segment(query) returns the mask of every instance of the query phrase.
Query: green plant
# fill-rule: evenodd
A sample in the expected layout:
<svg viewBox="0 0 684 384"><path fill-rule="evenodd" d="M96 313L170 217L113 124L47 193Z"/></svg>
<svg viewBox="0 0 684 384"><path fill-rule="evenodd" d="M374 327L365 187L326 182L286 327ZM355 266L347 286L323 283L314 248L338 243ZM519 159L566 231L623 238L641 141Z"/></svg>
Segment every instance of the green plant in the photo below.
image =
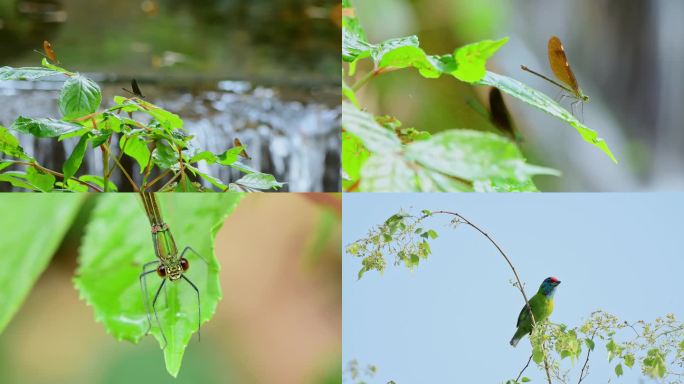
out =
<svg viewBox="0 0 684 384"><path fill-rule="evenodd" d="M144 305L139 277L144 263L155 260L148 221L136 194L107 194L97 196L96 206L90 214L79 252L78 263L74 284L82 299L93 308L96 321L102 323L108 333L117 339L137 343L148 333L148 313ZM0 246L4 268L0 272L0 283L4 288L0 300L0 333L23 302L40 275L45 269L86 198L85 194L57 194L40 197L30 194L11 193L0 199L0 210L13 220L0 220L0 233L6 234ZM206 322L212 318L221 295L218 273L220 267L214 253L214 238L228 215L234 210L242 197L242 193L221 194L160 194L161 209L179 247L190 246L207 260L208 266L192 255L188 256L192 267L187 271L199 289L201 300L201 321ZM150 333L159 341L163 351L168 372L175 377L179 372L184 352L194 333L198 332L196 293L184 285L169 283L157 308L168 342L164 346L157 323L153 321ZM35 225L35 212L40 212L42 225Z"/></svg>
<svg viewBox="0 0 684 384"><path fill-rule="evenodd" d="M677 321L673 314L668 314L649 322L641 320L633 323L626 322L604 311L594 311L580 326L570 327L564 324L554 324L547 321L536 323L530 336L533 352L517 377L505 382L511 384L530 382L529 378L522 375L533 360L544 373L548 383L569 383L573 373L577 383L584 381L589 373L588 368L591 356L598 342L604 343L608 361L614 364L615 377L623 376L625 368L639 367L644 376L672 383L682 383L684 364L684 323ZM369 271L383 272L387 266L386 255L394 256L393 265L402 265L414 270L432 254L430 242L438 238L438 232L427 227L427 220L436 216L446 216L450 218L450 225L454 228L464 225L473 228L494 246L510 268L515 278L514 286L518 288L527 306L527 297L515 267L500 245L487 233L457 212L424 210L417 216L403 211L395 214L369 231L368 235L345 246L347 254L361 259L361 268L358 273L359 280ZM562 361L579 362L583 365L562 366Z"/></svg>
<svg viewBox="0 0 684 384"><path fill-rule="evenodd" d="M51 76L63 76L65 80L57 101L62 115L61 119L18 117L8 129L0 125L0 154L4 154L5 159L0 159L0 180L27 190L49 192L55 190L78 191L115 191L120 187L111 182L111 174L118 169L134 190L185 191L199 191L206 190L196 180L203 179L220 191L250 191L278 189L284 185L272 175L259 172L240 162L239 157L244 148L238 145L219 154L197 148L193 143L193 137L183 129L183 120L175 114L137 97L114 96L113 106L100 110L102 96L100 87L93 81L85 76L52 64L44 57L41 67L12 68L0 67L0 80L35 80ZM77 139L77 144L62 166L61 172L44 167L30 154L26 153L10 130L18 133L58 140ZM207 173L200 171L196 165L199 161L233 168L246 174L239 179L227 184ZM101 150L103 175L77 175L89 145L92 151ZM131 176L121 164L124 156L134 160L142 176L140 184L136 184Z"/></svg>
<svg viewBox="0 0 684 384"><path fill-rule="evenodd" d="M449 75L468 84L495 87L506 93L546 112L575 128L583 140L593 145L617 162L604 140L598 137L597 132L585 126L569 112L547 96L516 80L486 70L486 62L508 39L486 40L466 45L447 55L429 55L422 49L416 36L394 38L375 44L369 42L349 0L344 0L342 59L348 64L346 74L343 70L343 139L342 143L343 189L350 191L537 191L531 177L538 175L561 175L558 171L528 164L516 143L506 136L470 129L447 130L431 135L418 129L410 128L408 138L405 130L398 129L401 125L397 118L388 123L387 117L377 117L364 111L356 92L373 79L385 73L410 68L416 69L421 76L427 79L435 79L443 75ZM363 60L370 60L373 67L352 85L346 84L356 74L357 64Z"/></svg>

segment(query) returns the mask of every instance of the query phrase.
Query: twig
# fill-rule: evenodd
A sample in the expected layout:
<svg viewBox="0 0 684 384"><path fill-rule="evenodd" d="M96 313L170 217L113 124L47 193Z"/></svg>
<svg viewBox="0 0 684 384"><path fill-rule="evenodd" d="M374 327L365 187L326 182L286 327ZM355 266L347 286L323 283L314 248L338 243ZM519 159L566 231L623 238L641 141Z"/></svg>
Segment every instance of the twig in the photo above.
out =
<svg viewBox="0 0 684 384"><path fill-rule="evenodd" d="M586 358L579 376L578 384L580 384L588 374L588 364L590 356L592 350L591 348L587 348L587 353ZM591 337L592 343L593 341L596 333L595 329Z"/></svg>
<svg viewBox="0 0 684 384"><path fill-rule="evenodd" d="M515 382L519 382L518 381L521 377L524 372L528 367L532 359L533 355L534 354L531 354L526 364L520 372L515 381Z"/></svg>
<svg viewBox="0 0 684 384"><path fill-rule="evenodd" d="M171 172L171 171L172 170L168 169L156 177L151 181L147 184L143 186L143 189L146 190L150 189L150 187L156 183Z"/></svg>
<svg viewBox="0 0 684 384"><path fill-rule="evenodd" d="M159 188L159 191L163 191L166 188L177 178L182 174L179 173L177 173L167 181L163 186Z"/></svg>
<svg viewBox="0 0 684 384"><path fill-rule="evenodd" d="M139 192L139 190L137 186L133 181L129 174L127 173L125 169L120 163L115 156L111 156L119 168L128 180L132 187L135 192ZM111 151L107 145L103 143L103 148L111 155Z"/></svg>
<svg viewBox="0 0 684 384"><path fill-rule="evenodd" d="M36 168L46 173L50 173L51 174L59 177L64 180L64 175L56 171L51 170L40 165L36 163L25 162L21 161L10 161L13 163L11 164L28 166ZM73 180L78 183L88 187L98 192L103 192L100 188L92 184L78 179L72 176L67 180Z"/></svg>
<svg viewBox="0 0 684 384"><path fill-rule="evenodd" d="M522 295L531 318L533 328L537 325L527 297L524 291L523 285L515 268L510 260L499 245L485 232L477 226L459 214L454 212L439 210L441 211L433 211L432 214L440 213L455 216L465 224L475 229L490 241L497 249L503 258L505 259L512 271L518 284L518 288ZM552 384L551 376L545 346L542 341L542 349L544 357L544 367L548 383Z"/></svg>

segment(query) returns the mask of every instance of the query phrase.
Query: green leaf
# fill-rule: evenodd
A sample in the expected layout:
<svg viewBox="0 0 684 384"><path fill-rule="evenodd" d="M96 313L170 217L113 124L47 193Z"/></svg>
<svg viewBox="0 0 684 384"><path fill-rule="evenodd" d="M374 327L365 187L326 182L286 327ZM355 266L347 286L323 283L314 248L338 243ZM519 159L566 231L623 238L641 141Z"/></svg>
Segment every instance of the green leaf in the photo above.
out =
<svg viewBox="0 0 684 384"><path fill-rule="evenodd" d="M89 188L89 187L78 182L73 179L70 179L65 182L56 182L55 185L56 187L63 188L66 190L74 192L88 192Z"/></svg>
<svg viewBox="0 0 684 384"><path fill-rule="evenodd" d="M623 373L623 368L621 364L617 364L614 369L615 373L618 377L622 376L624 372Z"/></svg>
<svg viewBox="0 0 684 384"><path fill-rule="evenodd" d="M630 354L628 354L624 356L623 360L626 366L630 368L632 368L634 364L635 360L634 355Z"/></svg>
<svg viewBox="0 0 684 384"><path fill-rule="evenodd" d="M514 79L488 71L486 75L478 84L492 86L544 111L551 115L560 119L566 122L575 128L583 140L595 146L609 156L613 162L617 163L617 160L612 153L603 139L599 138L597 132L585 126L576 119L572 114L546 95Z"/></svg>
<svg viewBox="0 0 684 384"><path fill-rule="evenodd" d="M141 136L124 134L121 137L119 141L119 147L125 154L135 159L140 168L140 173L143 173L150 159L150 151L144 139Z"/></svg>
<svg viewBox="0 0 684 384"><path fill-rule="evenodd" d="M7 128L0 125L0 152L15 158L27 160L32 158L26 154L20 144L19 140L12 135Z"/></svg>
<svg viewBox="0 0 684 384"><path fill-rule="evenodd" d="M111 136L111 132L107 133L95 136L92 138L91 143L92 148L96 148L108 141Z"/></svg>
<svg viewBox="0 0 684 384"><path fill-rule="evenodd" d="M595 344L593 340L588 338L584 339L585 343L589 349L589 350L593 351L595 347Z"/></svg>
<svg viewBox="0 0 684 384"><path fill-rule="evenodd" d="M144 306L139 278L144 263L155 260L148 220L136 194L102 194L99 198L87 227L80 250L78 271L74 283L81 296L94 310L96 320L104 325L107 331L116 339L137 342L145 336L148 325L147 311ZM185 253L191 267L185 275L196 284L200 292L201 312L201 321L205 322L212 318L221 295L220 285L218 276L219 266L214 254L213 241L226 216L232 212L242 196L238 194L159 194L162 214L172 233L180 252L189 245L207 261L208 265L192 252ZM167 369L174 378L179 372L183 353L197 327L197 297L192 288L182 279L175 282L167 282L166 302L157 303L157 312L168 343L163 351ZM150 274L146 280L150 292L156 290L161 282L156 274ZM163 340L158 326L153 320L151 332L163 347Z"/></svg>
<svg viewBox="0 0 684 384"><path fill-rule="evenodd" d="M76 137L80 137L94 130L90 127L83 127L83 128L77 131L73 131L59 136L57 141L62 141L69 138Z"/></svg>
<svg viewBox="0 0 684 384"><path fill-rule="evenodd" d="M371 46L368 42L364 31L355 14L354 13L355 11L351 4L343 2L342 39L342 58L344 61L352 63L352 67L350 71L350 75L353 75L354 70L353 65L357 60L370 56L370 50Z"/></svg>
<svg viewBox="0 0 684 384"><path fill-rule="evenodd" d="M86 151L89 138L89 135L83 135L80 139L74 149L65 162L63 166L63 171L65 181L66 180L70 179L79 169Z"/></svg>
<svg viewBox="0 0 684 384"><path fill-rule="evenodd" d="M33 191L38 190L38 188L25 180L28 178L26 172L13 171L11 172L7 172L0 174L0 182L2 181L10 183L14 187L22 188Z"/></svg>
<svg viewBox="0 0 684 384"><path fill-rule="evenodd" d="M152 104L151 103L143 102L143 105L147 107L141 110L145 112L162 124L162 126L170 130L183 128L183 121L178 115Z"/></svg>
<svg viewBox="0 0 684 384"><path fill-rule="evenodd" d="M44 192L49 192L53 190L56 179L52 174L44 173L38 170L34 167L29 167L26 172L26 178L29 182L40 190Z"/></svg>
<svg viewBox="0 0 684 384"><path fill-rule="evenodd" d="M346 84L343 79L342 84L342 95L347 98L348 101L352 103L355 107L360 108L360 105L358 101L355 93L353 89Z"/></svg>
<svg viewBox="0 0 684 384"><path fill-rule="evenodd" d="M178 164L179 162L178 155L170 145L164 140L160 140L156 142L155 148L152 155L154 161L160 168L164 169L168 169Z"/></svg>
<svg viewBox="0 0 684 384"><path fill-rule="evenodd" d="M268 190L272 189L275 190L281 188L285 183L278 182L273 175L269 174L261 173L254 173L252 174L248 174L235 181L234 184L236 184L251 189Z"/></svg>
<svg viewBox="0 0 684 384"><path fill-rule="evenodd" d="M522 377L521 380L523 382L529 382L532 380L527 377Z"/></svg>
<svg viewBox="0 0 684 384"><path fill-rule="evenodd" d="M104 190L105 186L104 178L100 176L94 175L84 175L79 177L79 180L91 183L96 185ZM107 187L107 192L116 192L119 190L115 184L108 180Z"/></svg>
<svg viewBox="0 0 684 384"><path fill-rule="evenodd" d="M486 62L500 47L507 43L508 37L496 41L490 40L486 40L475 43L469 44L458 49L453 53L458 67L450 73L458 79L469 83L473 83L482 80L486 73Z"/></svg>
<svg viewBox="0 0 684 384"><path fill-rule="evenodd" d="M378 124L372 115L362 111L347 102L343 102L343 112L342 123L343 129L353 135L361 141L365 148L372 152L379 153L395 152L401 150L401 142L394 133Z"/></svg>
<svg viewBox="0 0 684 384"><path fill-rule="evenodd" d="M366 267L362 267L359 271L357 275L359 281L362 278L365 273L366 272L370 269Z"/></svg>
<svg viewBox="0 0 684 384"><path fill-rule="evenodd" d="M2 268L0 268L0 284L3 288L0 297L0 334L21 306L41 274L46 268L70 227L85 195L49 194L37 197L31 194L15 193L5 193L0 200L0 233L5 234L0 242L0 254L2 258ZM40 223L35 222L39 216Z"/></svg>
<svg viewBox="0 0 684 384"><path fill-rule="evenodd" d="M420 74L427 78L436 78L441 75L442 71L438 68L439 62L436 57L429 57L419 46L419 42L417 36L410 36L401 38L391 39L384 42L375 47L370 53L375 61L378 68L393 68L398 69L412 67L418 69Z"/></svg>
<svg viewBox="0 0 684 384"><path fill-rule="evenodd" d="M654 378L661 378L665 376L666 370L666 365L664 355L658 348L654 348L649 350L646 357L642 360L642 368L644 373L648 376Z"/></svg>
<svg viewBox="0 0 684 384"><path fill-rule="evenodd" d="M343 189L347 190L357 183L361 175L361 171L362 167L370 155L370 153L363 145L360 139L353 135L347 132L342 132L342 167L344 175L343 178Z"/></svg>
<svg viewBox="0 0 684 384"><path fill-rule="evenodd" d="M56 65L52 64L44 57L41 62L41 65L45 68L51 69L55 71L60 73L71 74L69 71L63 68Z"/></svg>
<svg viewBox="0 0 684 384"><path fill-rule="evenodd" d="M539 364L543 361L544 357L544 353L542 349L537 345L533 345L533 347L532 358L535 363Z"/></svg>
<svg viewBox="0 0 684 384"><path fill-rule="evenodd" d="M100 105L102 96L100 88L95 82L84 76L80 75L76 75L69 78L64 84L59 97L59 107L64 119L69 120L84 116L96 112Z"/></svg>
<svg viewBox="0 0 684 384"><path fill-rule="evenodd" d="M34 119L21 116L15 120L10 129L23 133L29 134L39 138L51 138L60 136L72 132L80 130L83 128L81 125L48 118L44 118Z"/></svg>
<svg viewBox="0 0 684 384"><path fill-rule="evenodd" d="M4 66L6 67L0 67L0 81L5 80L34 80L39 79L44 77L53 76L61 73L50 69L38 67L33 67L15 68Z"/></svg>
<svg viewBox="0 0 684 384"><path fill-rule="evenodd" d="M192 156L189 162L191 163L195 163L203 160L207 162L208 164L212 164L216 162L217 159L215 154L210 151L202 151L198 152Z"/></svg>
<svg viewBox="0 0 684 384"><path fill-rule="evenodd" d="M221 154L215 157L219 164L226 165L228 166L233 164L239 160L239 156L243 149L243 147L238 146L227 150Z"/></svg>

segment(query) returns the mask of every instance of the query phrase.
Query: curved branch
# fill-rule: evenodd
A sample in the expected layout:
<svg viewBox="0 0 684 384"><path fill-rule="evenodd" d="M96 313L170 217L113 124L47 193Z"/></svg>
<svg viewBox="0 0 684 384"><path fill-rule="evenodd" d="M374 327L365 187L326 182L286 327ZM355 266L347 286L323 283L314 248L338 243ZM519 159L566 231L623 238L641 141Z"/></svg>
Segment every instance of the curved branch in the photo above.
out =
<svg viewBox="0 0 684 384"><path fill-rule="evenodd" d="M517 272L514 266L509 258L495 240L492 239L487 233L458 213L454 212L440 210L438 211L432 211L431 214L445 214L455 216L463 223L476 230L486 238L493 244L508 264L512 271L518 284L518 288L522 295L531 318L533 327L537 325L528 299L525 293L524 288ZM544 365L548 383L552 384L551 376L545 346L542 341L542 350L544 354Z"/></svg>

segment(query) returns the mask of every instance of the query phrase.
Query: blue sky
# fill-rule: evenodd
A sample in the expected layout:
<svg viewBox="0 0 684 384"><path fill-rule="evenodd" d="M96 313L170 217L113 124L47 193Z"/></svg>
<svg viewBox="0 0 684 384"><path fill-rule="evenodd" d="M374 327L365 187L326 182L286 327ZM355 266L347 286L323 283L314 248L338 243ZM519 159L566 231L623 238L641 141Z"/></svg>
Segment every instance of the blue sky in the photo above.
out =
<svg viewBox="0 0 684 384"><path fill-rule="evenodd" d="M416 213L423 209L457 211L489 233L502 247L514 264L531 296L545 277L555 276L562 281L555 296L555 309L551 321L573 326L581 324L593 310L602 309L629 321L652 319L673 312L680 321L684 320L682 273L684 269L684 238L682 232L684 213L684 194L664 193L636 194L420 194L344 194L343 207L343 246L349 244L402 208ZM432 242L433 255L413 272L389 263L385 273L369 272L357 281L360 259L343 255L343 363L353 359L377 365L380 372L372 382L385 384L391 378L399 384L442 383L498 383L515 377L530 355L530 345L526 336L515 349L507 344L515 330L516 318L523 304L522 296L509 282L514 278L507 264L487 240L466 226L450 229L446 218L430 221L441 237ZM607 382L613 371L607 364L604 345L597 345L598 353L592 354L588 383ZM640 383L638 370L627 373L616 383ZM542 382L542 375L536 368L525 372L536 383Z"/></svg>

